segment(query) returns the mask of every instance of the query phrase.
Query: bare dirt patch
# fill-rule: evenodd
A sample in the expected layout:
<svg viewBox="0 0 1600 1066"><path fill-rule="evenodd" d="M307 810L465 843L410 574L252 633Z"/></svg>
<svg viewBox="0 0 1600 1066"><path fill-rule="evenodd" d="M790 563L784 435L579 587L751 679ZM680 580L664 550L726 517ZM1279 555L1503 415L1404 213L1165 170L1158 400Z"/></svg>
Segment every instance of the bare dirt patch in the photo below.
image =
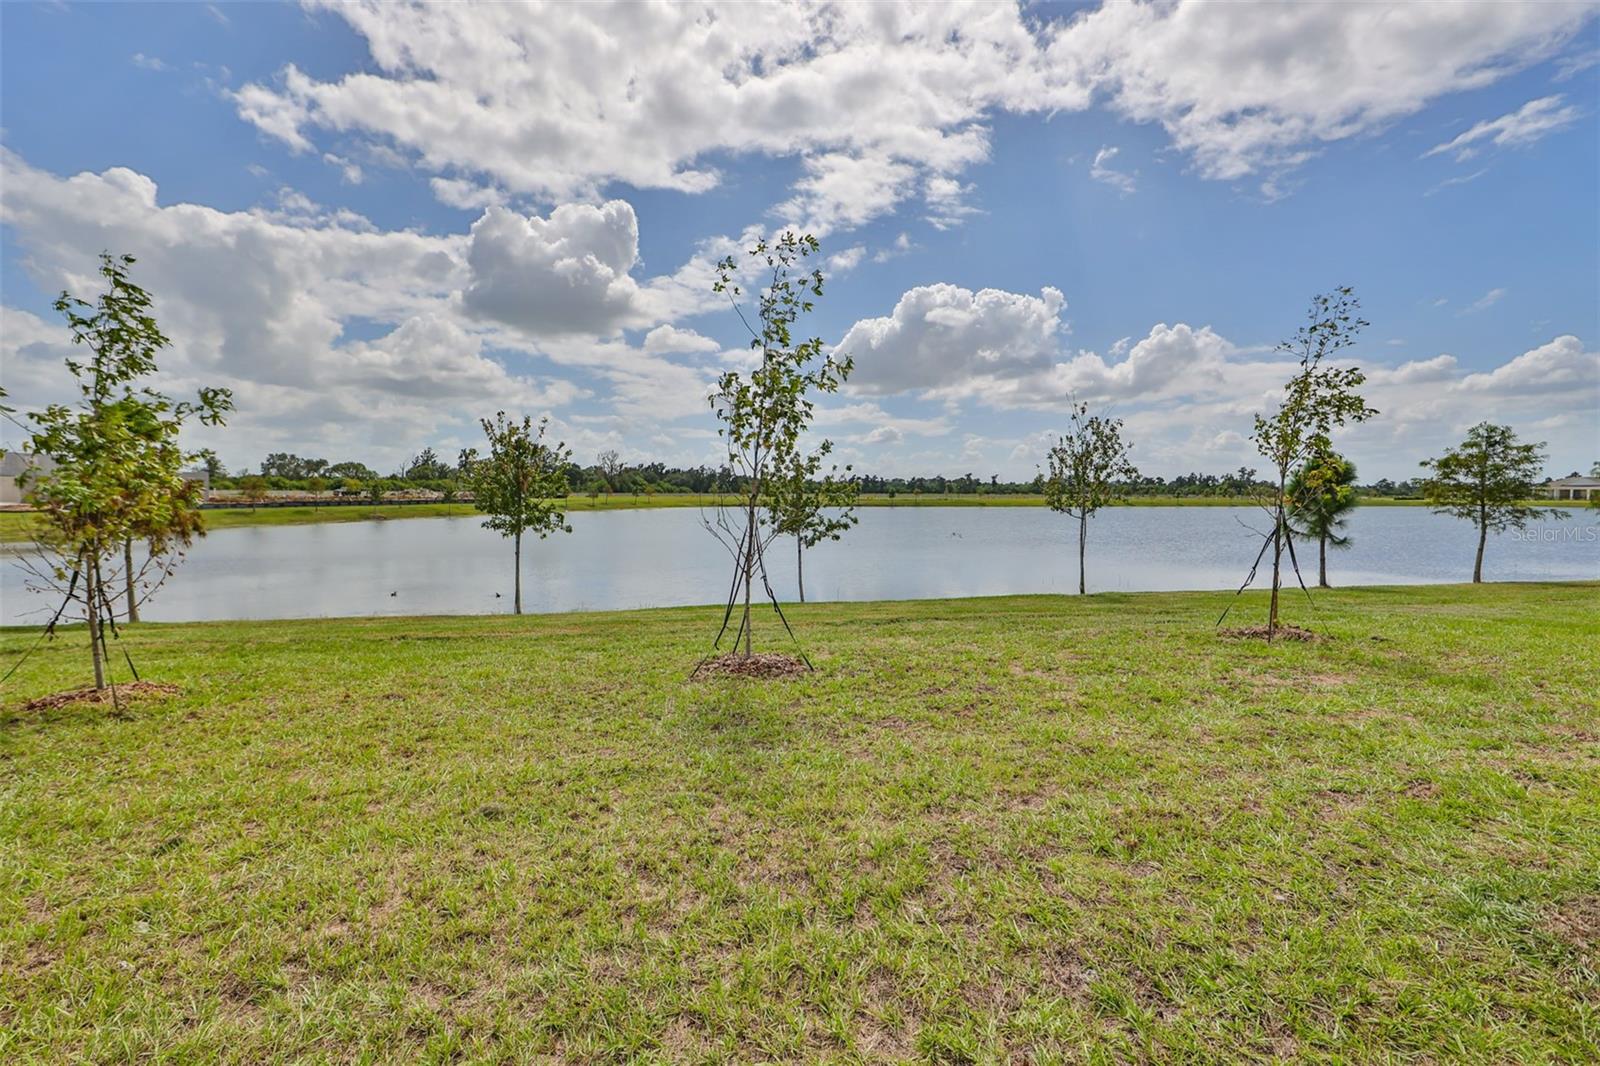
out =
<svg viewBox="0 0 1600 1066"><path fill-rule="evenodd" d="M1564 738L1568 738L1580 744L1600 744L1600 733L1573 726L1563 725L1552 726L1552 732Z"/></svg>
<svg viewBox="0 0 1600 1066"><path fill-rule="evenodd" d="M810 672L810 667L798 657L777 653L765 653L746 656L727 654L705 660L690 674L690 680L701 680L711 678L730 678L767 679L797 677Z"/></svg>
<svg viewBox="0 0 1600 1066"><path fill-rule="evenodd" d="M30 701L24 706L27 711L47 710L83 704L113 704L113 690L109 687L99 690L89 687L47 695ZM152 682L138 681L115 685L115 702L119 704L136 700L173 696L182 690L175 685Z"/></svg>
<svg viewBox="0 0 1600 1066"><path fill-rule="evenodd" d="M901 992L893 978L881 970L875 970L869 978L863 991L856 1023L856 1037L859 1050L871 1061L902 1061L911 1058L915 1032L920 1026L910 998Z"/></svg>
<svg viewBox="0 0 1600 1066"><path fill-rule="evenodd" d="M1072 946L1062 945L1041 958L1039 963L1041 976L1045 985L1067 998L1080 1004L1087 1002L1090 994L1092 982L1099 976Z"/></svg>
<svg viewBox="0 0 1600 1066"><path fill-rule="evenodd" d="M1366 797L1360 793L1338 789L1321 789L1311 794L1310 799L1316 806L1323 817L1350 810L1366 803Z"/></svg>
<svg viewBox="0 0 1600 1066"><path fill-rule="evenodd" d="M1221 636L1228 639L1249 639L1299 641L1315 641L1326 639L1311 631L1292 625L1279 625L1269 636L1268 626L1254 626L1219 630Z"/></svg>
<svg viewBox="0 0 1600 1066"><path fill-rule="evenodd" d="M1600 894L1590 894L1568 900L1556 907L1545 919L1545 927L1551 934L1590 955L1600 953Z"/></svg>

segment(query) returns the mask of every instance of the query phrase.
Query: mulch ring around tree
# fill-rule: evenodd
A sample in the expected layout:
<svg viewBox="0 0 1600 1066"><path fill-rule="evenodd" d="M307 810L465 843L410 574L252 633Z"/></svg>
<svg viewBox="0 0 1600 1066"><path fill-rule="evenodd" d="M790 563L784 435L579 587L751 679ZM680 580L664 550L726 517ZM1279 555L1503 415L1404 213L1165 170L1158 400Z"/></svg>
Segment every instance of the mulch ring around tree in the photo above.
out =
<svg viewBox="0 0 1600 1066"><path fill-rule="evenodd" d="M100 690L89 687L61 692L37 698L25 704L25 711L35 711L54 709L82 704L96 704L113 705L112 689L108 687ZM116 703L121 704L143 699L177 695L181 690L177 685L143 681L116 684Z"/></svg>
<svg viewBox="0 0 1600 1066"><path fill-rule="evenodd" d="M811 671L804 660L794 656L776 653L763 653L746 656L730 653L705 660L690 674L690 680L703 680L713 678L734 678L767 679L796 677Z"/></svg>
<svg viewBox="0 0 1600 1066"><path fill-rule="evenodd" d="M1301 641L1315 641L1325 639L1312 631L1291 625L1279 624L1272 635L1272 640ZM1267 626L1253 626L1227 629L1220 630L1220 636L1231 639L1268 639L1269 630Z"/></svg>

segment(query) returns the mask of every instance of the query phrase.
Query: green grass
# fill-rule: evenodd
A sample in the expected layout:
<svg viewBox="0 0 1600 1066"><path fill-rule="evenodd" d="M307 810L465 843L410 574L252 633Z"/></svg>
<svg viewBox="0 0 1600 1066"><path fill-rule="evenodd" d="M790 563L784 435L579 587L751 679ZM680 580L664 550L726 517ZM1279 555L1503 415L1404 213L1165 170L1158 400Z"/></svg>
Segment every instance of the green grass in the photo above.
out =
<svg viewBox="0 0 1600 1066"><path fill-rule="evenodd" d="M476 515L471 503L437 504L274 507L251 509L245 506L209 509L205 512L208 529L223 529L244 526L283 525ZM1010 495L956 494L946 495L876 494L860 496L860 507L987 507L1044 506L1043 498L1035 495ZM720 498L709 494L669 494L647 495L617 494L607 497L574 496L566 498L567 511L624 510L669 507L714 507ZM1124 505L1137 507L1160 506L1226 507L1251 505L1257 501L1244 497L1150 497L1131 497ZM37 517L29 512L0 512L0 543L30 541L39 527ZM1418 506L1422 500L1363 498L1363 506ZM1545 500L1534 502L1546 506L1583 507L1582 502L1575 504Z"/></svg>
<svg viewBox="0 0 1600 1066"><path fill-rule="evenodd" d="M1593 1061L1600 1034L1600 584L1334 590L1289 611L1328 639L1275 646L1224 639L1211 628L1224 594L1166 594L799 606L790 614L818 666L801 681L686 683L717 619L712 609L532 617L432 618L132 627L125 640L146 677L182 685L182 694L130 706L25 710L26 700L83 682L87 664L81 631L42 647L0 698L0 1061L973 1061ZM0 631L0 663L9 668L33 634ZM1239 621L1257 622L1262 600L1250 597Z"/></svg>

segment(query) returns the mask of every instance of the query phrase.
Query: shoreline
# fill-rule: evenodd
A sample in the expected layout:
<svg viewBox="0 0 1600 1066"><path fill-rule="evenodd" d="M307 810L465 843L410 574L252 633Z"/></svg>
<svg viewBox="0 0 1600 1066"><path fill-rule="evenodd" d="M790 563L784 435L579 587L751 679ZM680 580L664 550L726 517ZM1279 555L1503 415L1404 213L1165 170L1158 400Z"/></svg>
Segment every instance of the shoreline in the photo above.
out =
<svg viewBox="0 0 1600 1066"><path fill-rule="evenodd" d="M621 608L611 608L493 613L445 613L314 615L262 618L226 618L179 621L145 620L133 625L133 631L205 626L386 625L450 622L473 624L541 620L599 624L671 613L721 612L724 604L703 603ZM1057 602L1066 608L1077 602L1085 609L1096 609L1113 603L1178 597L1190 600L1210 599L1232 603L1236 596L1241 609L1259 598L1263 604L1270 590L1256 587L1237 594L1232 589L1110 590L1086 594L1047 592L866 600L814 600L783 603L784 612L895 609L926 611L944 605L957 614L984 603L1004 604ZM1510 589L1522 593L1541 588L1561 590L1592 588L1600 593L1600 577L1559 580L1495 580L1475 584L1469 581L1339 585L1315 590L1318 597L1343 594L1448 598L1444 594L1489 589ZM36 635L40 624L0 624L0 637ZM77 632L83 625L82 621L58 624L58 631ZM1285 617L1298 613L1285 610Z"/></svg>

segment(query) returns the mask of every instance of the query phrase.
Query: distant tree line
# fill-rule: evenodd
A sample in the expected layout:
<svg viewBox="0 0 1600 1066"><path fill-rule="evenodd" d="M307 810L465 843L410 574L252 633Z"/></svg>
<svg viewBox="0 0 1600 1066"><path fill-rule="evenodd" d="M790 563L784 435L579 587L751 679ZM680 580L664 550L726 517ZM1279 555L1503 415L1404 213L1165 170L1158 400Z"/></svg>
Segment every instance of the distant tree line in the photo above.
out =
<svg viewBox="0 0 1600 1066"><path fill-rule="evenodd" d="M264 488L276 490L367 492L375 482L388 491L421 489L448 494L467 488L462 454L453 464L442 459L428 446L388 476L358 461L332 462L285 453L268 454L257 470L242 470L231 476L210 454L204 458L214 488L243 489L247 479L259 479ZM625 463L615 451L601 453L593 464L566 463L560 472L568 495L736 494L745 487L730 465L677 467L658 462ZM891 496L1000 495L1048 495L1048 480L1042 472L1028 481L1007 481L992 473L985 478L970 472L957 476L938 475L889 477L870 473L853 474L854 483L861 494ZM1120 497L1248 498L1272 487L1254 468L1242 467L1224 474L1192 472L1169 478L1140 475L1114 481ZM1397 481L1386 478L1353 488L1358 496L1421 498L1421 483L1410 479Z"/></svg>

